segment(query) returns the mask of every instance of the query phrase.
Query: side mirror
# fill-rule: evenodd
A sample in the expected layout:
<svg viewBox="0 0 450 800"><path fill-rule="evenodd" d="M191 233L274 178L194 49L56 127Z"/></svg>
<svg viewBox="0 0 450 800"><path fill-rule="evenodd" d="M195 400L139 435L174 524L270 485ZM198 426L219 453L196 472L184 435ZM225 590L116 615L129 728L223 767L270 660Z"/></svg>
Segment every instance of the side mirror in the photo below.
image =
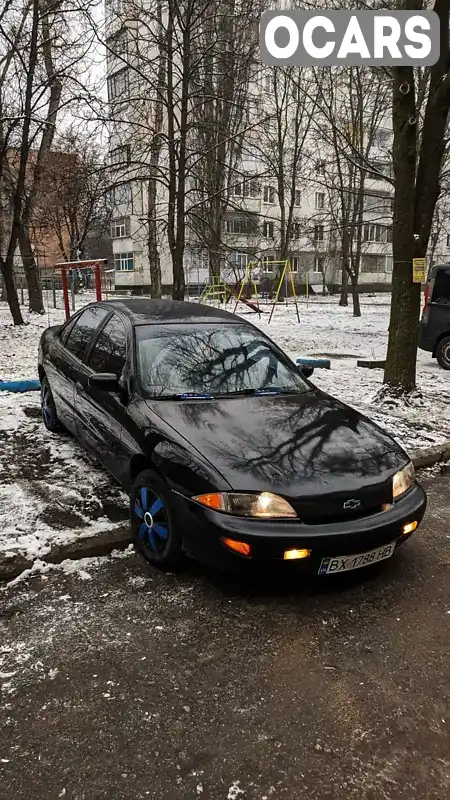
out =
<svg viewBox="0 0 450 800"><path fill-rule="evenodd" d="M314 367L309 365L299 365L298 368L304 377L309 378L313 375L314 371Z"/></svg>
<svg viewBox="0 0 450 800"><path fill-rule="evenodd" d="M110 373L98 373L89 377L88 382L89 388L95 389L106 392L113 392L117 393L121 391L121 389L118 377L114 374Z"/></svg>

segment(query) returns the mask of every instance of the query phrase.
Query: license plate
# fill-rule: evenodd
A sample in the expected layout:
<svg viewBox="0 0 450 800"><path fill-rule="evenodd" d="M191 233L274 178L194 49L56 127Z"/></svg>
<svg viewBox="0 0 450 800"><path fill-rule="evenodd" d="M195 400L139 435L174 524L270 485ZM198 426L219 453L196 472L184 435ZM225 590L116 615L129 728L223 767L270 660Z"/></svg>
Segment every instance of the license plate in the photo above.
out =
<svg viewBox="0 0 450 800"><path fill-rule="evenodd" d="M344 556L329 557L322 559L318 574L320 575L329 574L334 574L353 570L370 565L389 558L393 555L396 542L391 543L363 553Z"/></svg>

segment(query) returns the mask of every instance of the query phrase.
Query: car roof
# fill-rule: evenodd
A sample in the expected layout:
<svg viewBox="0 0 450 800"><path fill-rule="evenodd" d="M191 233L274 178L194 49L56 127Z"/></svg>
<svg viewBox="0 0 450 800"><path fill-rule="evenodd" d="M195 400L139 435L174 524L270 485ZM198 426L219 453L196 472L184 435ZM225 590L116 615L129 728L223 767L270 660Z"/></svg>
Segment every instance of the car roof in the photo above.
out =
<svg viewBox="0 0 450 800"><path fill-rule="evenodd" d="M450 263L440 263L432 265L431 269L431 273L435 274L438 270L449 269L450 265Z"/></svg>
<svg viewBox="0 0 450 800"><path fill-rule="evenodd" d="M146 298L120 298L101 301L101 305L116 309L127 315L133 325L148 324L166 324L183 322L202 323L222 323L226 322L230 324L243 323L244 321L230 312L201 304L174 300L162 300Z"/></svg>

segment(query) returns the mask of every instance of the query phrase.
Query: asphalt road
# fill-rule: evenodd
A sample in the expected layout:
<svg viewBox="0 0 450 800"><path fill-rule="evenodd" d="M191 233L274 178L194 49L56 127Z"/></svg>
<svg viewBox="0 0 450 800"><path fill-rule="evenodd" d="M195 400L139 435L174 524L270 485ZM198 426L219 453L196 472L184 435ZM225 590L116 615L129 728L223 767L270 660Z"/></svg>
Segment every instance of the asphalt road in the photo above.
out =
<svg viewBox="0 0 450 800"><path fill-rule="evenodd" d="M450 581L450 477L439 477L431 484L429 513L422 528L389 563L339 579L322 578L311 582L260 575L246 580L216 575L192 564L179 576L161 574L150 569L136 556L110 561L97 568L86 565L81 576L54 571L0 593L1 614L0 631L0 798L7 800L139 800L146 797L156 800L379 800L444 800L450 797Z"/></svg>

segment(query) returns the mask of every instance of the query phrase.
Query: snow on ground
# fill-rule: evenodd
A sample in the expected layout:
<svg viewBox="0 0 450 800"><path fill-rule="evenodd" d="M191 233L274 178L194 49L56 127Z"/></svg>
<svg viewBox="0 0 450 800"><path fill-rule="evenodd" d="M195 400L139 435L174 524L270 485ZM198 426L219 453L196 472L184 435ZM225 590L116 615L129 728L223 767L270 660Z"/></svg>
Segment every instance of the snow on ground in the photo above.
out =
<svg viewBox="0 0 450 800"><path fill-rule="evenodd" d="M35 559L43 559L52 545L75 540L122 524L127 517L127 498L70 436L52 436L40 422L39 393L14 394L0 391L0 552L26 554ZM382 381L382 371L356 368L356 359L385 358L389 315L389 295L363 297L361 318L353 318L351 308L340 308L336 298L317 297L299 302L300 320L298 325L293 307L277 306L269 326L267 313L263 313L260 320L243 305L238 309L245 319L258 325L291 356L328 356L331 360L331 370L315 370L313 380L319 387L360 410L389 431L402 445L411 450L450 440L450 375L439 367L429 354L419 351L418 384L423 397L409 406L378 404L375 397ZM0 303L0 379L37 378L37 352L40 334L49 325L61 323L64 318L61 298L58 294L58 307L41 316L24 314L28 325L14 328L6 303ZM79 294L77 298L77 308L94 299L93 294Z"/></svg>
<svg viewBox="0 0 450 800"><path fill-rule="evenodd" d="M356 367L357 360L383 360L386 355L388 332L390 295L379 295L372 297L362 297L362 317L353 318L351 308L340 308L337 298L316 298L299 303L300 325L297 321L294 306L276 308L270 324L268 324L269 313L262 314L259 321L257 314L250 312L244 317L257 325L272 338L294 359L298 356L325 356L331 359L331 370L319 369L315 370L312 380L319 387L359 410L386 429L409 451L450 440L450 374L441 369L431 354L418 350L417 384L422 396L407 406L403 403L381 404L375 399L383 381L383 370Z"/></svg>
<svg viewBox="0 0 450 800"><path fill-rule="evenodd" d="M128 515L128 501L126 496L79 446L71 437L51 435L41 423L39 392L19 394L0 391L0 553L7 558L19 554L31 559L43 559L52 546L68 543L123 525ZM49 310L51 314L42 316L31 315L26 326L15 327L11 322L6 303L0 303L0 379L19 378L37 378L37 350L41 333L48 325L64 321L63 308ZM81 294L77 299L81 305L94 298Z"/></svg>

